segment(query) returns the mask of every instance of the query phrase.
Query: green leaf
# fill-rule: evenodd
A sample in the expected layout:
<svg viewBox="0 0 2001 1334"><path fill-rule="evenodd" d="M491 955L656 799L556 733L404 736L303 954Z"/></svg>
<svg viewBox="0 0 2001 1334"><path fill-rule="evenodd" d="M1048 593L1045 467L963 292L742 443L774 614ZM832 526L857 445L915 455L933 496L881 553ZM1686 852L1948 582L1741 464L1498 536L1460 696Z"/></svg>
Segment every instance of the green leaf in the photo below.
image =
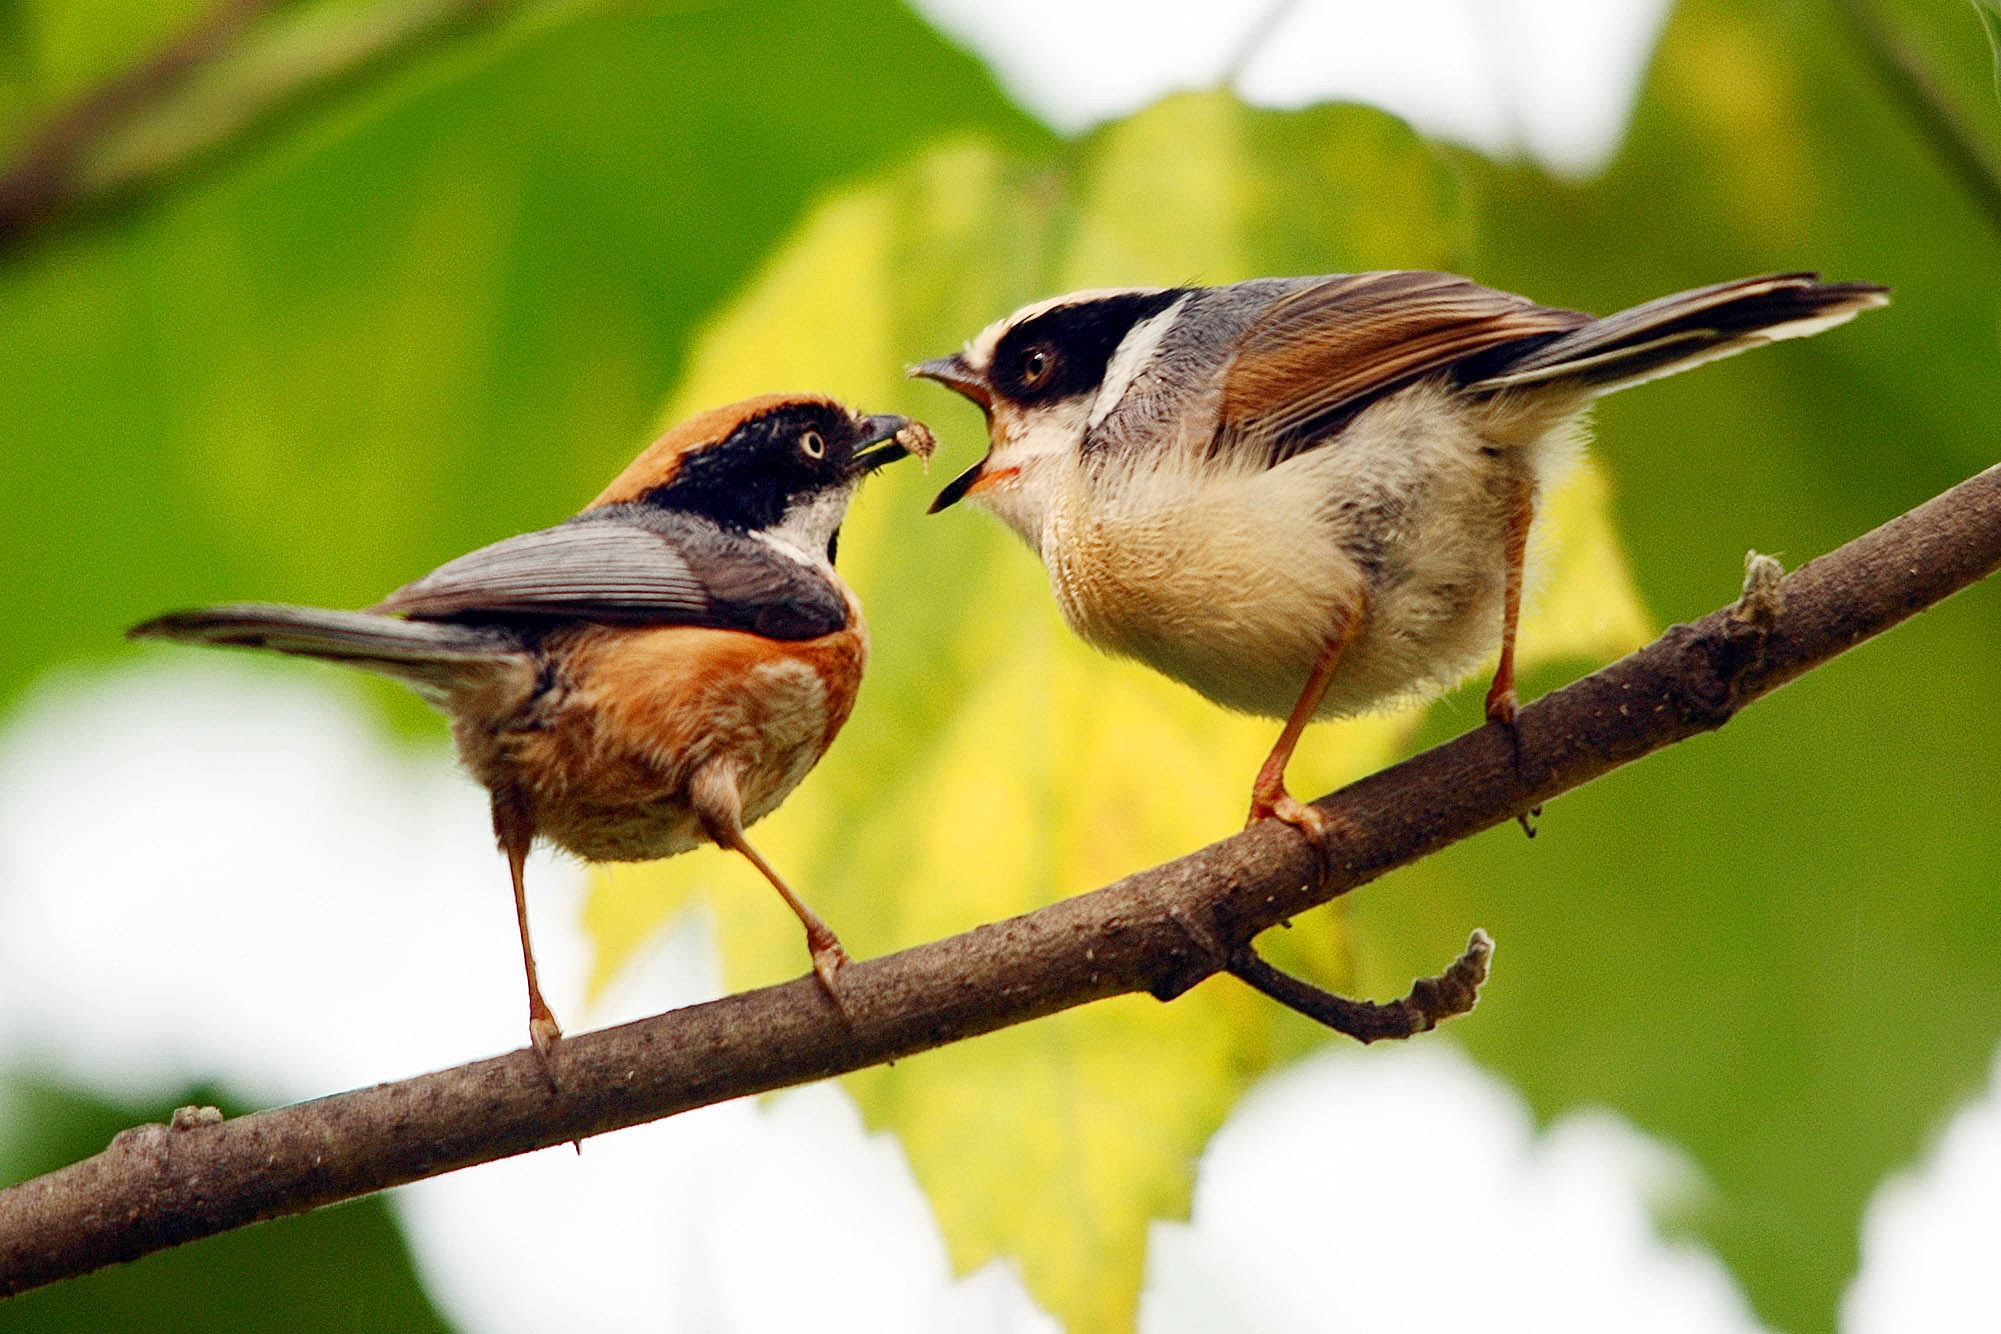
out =
<svg viewBox="0 0 2001 1334"><path fill-rule="evenodd" d="M1031 909L1233 832L1277 723L1227 715L1151 671L1094 655L1061 625L1037 561L994 523L969 513L922 516L932 481L905 466L862 495L843 539L842 559L874 626L875 657L854 720L817 773L752 838L861 956L890 951ZM1023 301L1074 286L1236 279L1257 273L1452 264L1469 222L1454 175L1402 125L1377 113L1345 107L1288 116L1249 112L1223 96L1183 96L1106 129L1053 160L1023 164L972 143L945 148L822 207L707 332L677 395L672 415L771 386L771 367L865 405L932 417L953 471L985 447L976 413L934 386L900 380L897 368L945 350ZM962 1270L1007 1255L1038 1300L1080 1333L1131 1326L1149 1223L1186 1216L1193 1160L1251 1079L1317 1036L1247 990L1223 980L1171 1006L1129 996L854 1076L846 1082L872 1124L898 1134ZM719 916L732 986L797 974L806 962L797 925L765 885L733 856L707 852L599 876L591 916L606 978L669 912L699 893ZM1572 545L1525 640L1528 653L1608 657L1642 638L1646 628L1603 516L1603 481L1585 470L1552 511ZM1387 762L1412 727L1407 716L1318 728L1292 770L1297 789L1318 792ZM1345 978L1356 942L1319 918L1273 943L1275 955L1326 980Z"/></svg>
<svg viewBox="0 0 2001 1334"><path fill-rule="evenodd" d="M1461 1038L1550 1115L1581 1104L1606 1105L1690 1150L1716 1188L1710 1205L1686 1222L1722 1252L1766 1322L1779 1329L1833 1328L1865 1201L1890 1170L1913 1159L1956 1101L1981 1086L2001 1031L2001 898L2001 748L2001 584L1991 580L1759 704L1716 737L1676 747L1551 805L1533 844L1500 829L1356 896L1359 928L1395 950L1377 985L1424 966L1470 913L1495 932L1504 965ZM1688 620L1732 598L1747 547L1797 566L1995 461L2001 393L1994 328L2001 243L1872 82L1830 7L1686 0L1670 23L1630 141L1603 180L1577 186L1467 160L1493 225L1480 231L1479 276L1556 302L1603 310L1740 273L1801 268L1891 284L1893 305L1816 339L1775 347L1613 397L1600 408L1598 456L1615 482L1618 523L1648 605L1670 620Z"/></svg>
<svg viewBox="0 0 2001 1334"><path fill-rule="evenodd" d="M1993 62L1993 84L1997 102L2001 102L2001 0L1970 0L1981 23L1988 42Z"/></svg>

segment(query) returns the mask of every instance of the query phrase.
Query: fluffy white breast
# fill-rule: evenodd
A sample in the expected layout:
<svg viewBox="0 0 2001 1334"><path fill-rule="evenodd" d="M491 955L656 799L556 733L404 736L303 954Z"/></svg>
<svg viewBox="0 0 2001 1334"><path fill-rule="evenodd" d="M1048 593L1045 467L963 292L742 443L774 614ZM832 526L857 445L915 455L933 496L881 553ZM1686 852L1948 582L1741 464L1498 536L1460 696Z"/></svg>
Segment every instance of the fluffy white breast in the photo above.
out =
<svg viewBox="0 0 2001 1334"><path fill-rule="evenodd" d="M1435 386L1421 386L1381 401L1349 425L1340 438L1270 468L1234 466L1190 450L1119 455L1120 466L1074 476L1060 487L1039 544L1057 601L1075 631L1101 649L1143 661L1227 707L1280 718L1290 712L1322 648L1337 634L1345 639L1343 654L1318 716L1354 713L1455 684L1498 642L1510 476L1542 477L1575 447L1567 424L1547 427L1521 448L1494 448L1483 412Z"/></svg>
<svg viewBox="0 0 2001 1334"><path fill-rule="evenodd" d="M1081 488L1053 512L1041 548L1058 604L1079 636L1105 651L1138 659L1233 709L1281 716L1290 709L1317 654L1337 626L1341 608L1358 600L1364 575L1316 519L1317 498L1276 476L1279 470L1213 473L1192 485L1187 454L1169 454L1131 472L1116 485L1114 503L1085 504Z"/></svg>

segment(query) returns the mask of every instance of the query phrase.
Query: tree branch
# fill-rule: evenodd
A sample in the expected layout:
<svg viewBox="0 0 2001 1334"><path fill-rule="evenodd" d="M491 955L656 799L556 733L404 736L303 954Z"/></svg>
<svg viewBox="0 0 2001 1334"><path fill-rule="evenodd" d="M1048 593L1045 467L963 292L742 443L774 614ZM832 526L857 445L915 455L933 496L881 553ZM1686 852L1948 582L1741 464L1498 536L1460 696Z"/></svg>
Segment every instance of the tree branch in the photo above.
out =
<svg viewBox="0 0 2001 1334"><path fill-rule="evenodd" d="M1247 943L1228 957L1226 970L1269 998L1364 1044L1385 1039L1404 1039L1435 1028L1442 1020L1471 1012L1489 972L1494 943L1483 930L1475 929L1461 955L1440 975L1417 979L1406 997L1387 1003L1363 1001L1333 994L1273 967Z"/></svg>
<svg viewBox="0 0 2001 1334"><path fill-rule="evenodd" d="M222 0L179 37L142 62L109 79L52 118L0 176L0 245L11 241L63 211L74 202L79 164L98 143L140 114L144 108L180 89L197 69L219 57L269 5L271 0Z"/></svg>
<svg viewBox="0 0 2001 1334"><path fill-rule="evenodd" d="M433 1074L225 1121L201 1110L124 1132L100 1155L0 1193L0 1294L9 1294L238 1226L737 1097L826 1078L1117 994L1145 991L1167 999L1233 962L1256 933L1655 750L1725 723L1739 707L2001 567L2001 464L1779 581L1770 563L1756 564L1743 601L1668 633L1631 656L1521 709L1515 737L1489 725L1353 784L1318 804L1346 833L1323 882L1308 845L1289 827L1271 821L1178 860L1035 912L844 969L845 1019L810 977L563 1040L555 1090L527 1049Z"/></svg>

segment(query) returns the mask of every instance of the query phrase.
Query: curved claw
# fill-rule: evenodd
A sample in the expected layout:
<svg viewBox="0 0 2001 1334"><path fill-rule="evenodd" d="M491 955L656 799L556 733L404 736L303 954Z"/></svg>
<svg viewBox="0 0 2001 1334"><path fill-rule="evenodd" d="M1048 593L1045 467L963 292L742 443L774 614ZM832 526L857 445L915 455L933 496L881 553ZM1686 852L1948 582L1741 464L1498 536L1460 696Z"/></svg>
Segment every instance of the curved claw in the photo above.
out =
<svg viewBox="0 0 2001 1334"><path fill-rule="evenodd" d="M843 947L830 935L824 943L816 943L811 946L812 963L814 971L823 988L838 1004L840 1000L836 979L840 969L850 961Z"/></svg>
<svg viewBox="0 0 2001 1334"><path fill-rule="evenodd" d="M822 989L832 1002L844 1021L852 1021L852 1015L837 981L838 973L851 959L830 931L823 940L814 940L809 931L809 945L814 973Z"/></svg>
<svg viewBox="0 0 2001 1334"><path fill-rule="evenodd" d="M1325 843L1330 827L1327 817L1315 807L1301 802L1282 787L1274 795L1254 794L1246 824L1247 829L1266 819L1275 818L1297 829L1317 846Z"/></svg>
<svg viewBox="0 0 2001 1334"><path fill-rule="evenodd" d="M1281 784L1273 794L1255 790L1246 829L1266 819L1276 819L1296 829L1306 840L1313 854L1319 878L1324 880L1333 866L1333 842L1338 822L1317 808L1293 797Z"/></svg>
<svg viewBox="0 0 2001 1334"><path fill-rule="evenodd" d="M553 1089L557 1087L555 1072L554 1053L562 1034L552 1014L544 1006L539 1013L531 1013L529 1028L530 1041L544 1073Z"/></svg>

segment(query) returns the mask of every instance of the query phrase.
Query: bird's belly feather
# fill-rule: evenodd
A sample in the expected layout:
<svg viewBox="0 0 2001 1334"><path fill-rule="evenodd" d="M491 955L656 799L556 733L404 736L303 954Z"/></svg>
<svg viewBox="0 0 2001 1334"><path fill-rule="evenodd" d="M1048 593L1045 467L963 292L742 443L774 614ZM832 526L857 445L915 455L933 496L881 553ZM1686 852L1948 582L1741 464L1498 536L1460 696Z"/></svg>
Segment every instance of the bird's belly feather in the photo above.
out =
<svg viewBox="0 0 2001 1334"><path fill-rule="evenodd" d="M816 763L850 713L866 656L866 637L858 622L851 629L772 652L770 640L734 631L672 626L639 633L587 631L569 656L569 679L559 684L513 728L487 739L459 737L468 767L490 786L522 795L538 835L590 861L638 861L670 856L709 840L689 800L689 782L702 766L723 763L735 773L746 826L776 808Z"/></svg>
<svg viewBox="0 0 2001 1334"><path fill-rule="evenodd" d="M1105 651L1141 660L1228 708L1275 717L1288 716L1324 646L1336 635L1344 639L1340 660L1317 717L1343 716L1422 696L1464 680L1498 644L1505 576L1505 539L1514 486L1524 477L1540 477L1552 453L1539 438L1525 448L1496 450L1467 419L1440 419L1433 403L1407 392L1359 419L1341 440L1268 469L1208 475L1196 486L1165 471L1120 486L1121 505L1051 509L1040 545L1057 602L1079 636Z"/></svg>

